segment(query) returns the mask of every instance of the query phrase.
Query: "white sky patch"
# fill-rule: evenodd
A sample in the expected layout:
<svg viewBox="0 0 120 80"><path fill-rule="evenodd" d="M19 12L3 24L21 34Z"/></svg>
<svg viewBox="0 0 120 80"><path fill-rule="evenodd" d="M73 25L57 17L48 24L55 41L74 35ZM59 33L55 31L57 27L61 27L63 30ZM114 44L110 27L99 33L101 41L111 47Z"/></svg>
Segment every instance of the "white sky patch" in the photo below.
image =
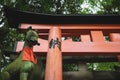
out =
<svg viewBox="0 0 120 80"><path fill-rule="evenodd" d="M82 9L87 8L90 6L86 1L87 0L85 0L81 6L81 8L84 8Z"/></svg>
<svg viewBox="0 0 120 80"><path fill-rule="evenodd" d="M102 7L99 2L96 2L97 3L97 6L94 6L89 3L88 0L84 0L83 4L81 5L82 11L83 11L87 9L90 10L91 12L88 12L92 14L96 14L97 13L97 11L100 11L101 9L100 8ZM102 0L101 1L102 1ZM91 12L92 12L92 13Z"/></svg>
<svg viewBox="0 0 120 80"><path fill-rule="evenodd" d="M2 23L1 25L0 23L0 28L3 27L4 23Z"/></svg>

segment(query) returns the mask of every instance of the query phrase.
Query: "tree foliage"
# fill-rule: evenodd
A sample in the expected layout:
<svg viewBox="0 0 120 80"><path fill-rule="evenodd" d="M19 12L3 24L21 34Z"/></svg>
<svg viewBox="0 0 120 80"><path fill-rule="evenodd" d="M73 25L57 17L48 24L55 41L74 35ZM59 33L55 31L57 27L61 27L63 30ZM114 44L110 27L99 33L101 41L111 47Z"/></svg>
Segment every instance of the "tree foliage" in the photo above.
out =
<svg viewBox="0 0 120 80"><path fill-rule="evenodd" d="M120 1L118 0L102 0L101 3L101 7L102 5L101 9L103 9L99 12L97 13L108 14L119 14L120 12Z"/></svg>

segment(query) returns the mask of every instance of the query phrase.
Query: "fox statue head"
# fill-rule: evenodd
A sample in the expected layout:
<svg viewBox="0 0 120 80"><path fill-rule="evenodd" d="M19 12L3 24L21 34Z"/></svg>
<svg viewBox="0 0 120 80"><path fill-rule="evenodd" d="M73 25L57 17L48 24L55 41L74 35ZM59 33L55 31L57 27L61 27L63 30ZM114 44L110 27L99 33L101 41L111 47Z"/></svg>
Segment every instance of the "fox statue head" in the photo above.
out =
<svg viewBox="0 0 120 80"><path fill-rule="evenodd" d="M32 30L32 29L31 25L30 28L29 26L25 33L25 41L27 44L27 45L31 47L35 45L40 45L40 43L38 43L38 37L39 37L36 31Z"/></svg>

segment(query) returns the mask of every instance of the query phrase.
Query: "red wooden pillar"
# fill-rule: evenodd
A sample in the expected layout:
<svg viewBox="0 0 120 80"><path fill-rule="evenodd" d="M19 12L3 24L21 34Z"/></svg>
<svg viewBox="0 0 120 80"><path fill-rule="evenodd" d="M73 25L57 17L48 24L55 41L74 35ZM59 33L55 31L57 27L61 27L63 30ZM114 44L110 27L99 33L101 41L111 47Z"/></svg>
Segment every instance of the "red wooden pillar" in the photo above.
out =
<svg viewBox="0 0 120 80"><path fill-rule="evenodd" d="M47 55L46 66L45 76L45 80L62 80L62 61L61 46L61 31L59 27L53 27L50 29L49 36L49 41L48 39L49 43L49 46Z"/></svg>

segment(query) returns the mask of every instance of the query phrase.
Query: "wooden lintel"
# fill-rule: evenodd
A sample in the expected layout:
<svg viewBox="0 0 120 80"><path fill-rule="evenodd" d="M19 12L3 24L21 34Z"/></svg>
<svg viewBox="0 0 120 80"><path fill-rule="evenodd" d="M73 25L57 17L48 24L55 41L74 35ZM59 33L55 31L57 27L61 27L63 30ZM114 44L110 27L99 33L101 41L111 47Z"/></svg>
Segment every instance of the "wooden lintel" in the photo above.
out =
<svg viewBox="0 0 120 80"><path fill-rule="evenodd" d="M69 41L66 40L62 42L62 54L67 56L67 55L71 56L71 55L75 56L79 55L77 56L84 55L116 55L120 54L120 48L119 50L120 44L120 42L77 42ZM39 39L38 42L40 42L41 45L39 46L34 46L33 50L34 50L35 53L42 55L46 55L48 48L48 42L47 40ZM15 52L18 52L22 50L23 46L20 46L24 44L23 42L18 42L15 48Z"/></svg>
<svg viewBox="0 0 120 80"><path fill-rule="evenodd" d="M41 33L48 33L50 28L55 26L56 27L60 27L61 31L62 29L62 34L65 33L73 33L86 34L90 33L91 29L92 31L96 30L100 30L104 32L104 34L107 34L111 32L120 32L120 25L115 24L117 25L113 24L115 25L111 24L103 24L105 25L101 24L85 24L87 25L83 24L65 24L61 25L63 24L56 25L42 24L24 24L23 22L19 28L19 30L20 28L23 33L27 28L27 27L32 26L32 28L37 30Z"/></svg>
<svg viewBox="0 0 120 80"><path fill-rule="evenodd" d="M120 48L120 43L118 42L67 42L63 41L62 44L62 51L64 54L62 55L71 55L69 54L74 55L97 55L102 54L100 55L105 55L114 54L112 55L120 54L120 51L119 46Z"/></svg>

